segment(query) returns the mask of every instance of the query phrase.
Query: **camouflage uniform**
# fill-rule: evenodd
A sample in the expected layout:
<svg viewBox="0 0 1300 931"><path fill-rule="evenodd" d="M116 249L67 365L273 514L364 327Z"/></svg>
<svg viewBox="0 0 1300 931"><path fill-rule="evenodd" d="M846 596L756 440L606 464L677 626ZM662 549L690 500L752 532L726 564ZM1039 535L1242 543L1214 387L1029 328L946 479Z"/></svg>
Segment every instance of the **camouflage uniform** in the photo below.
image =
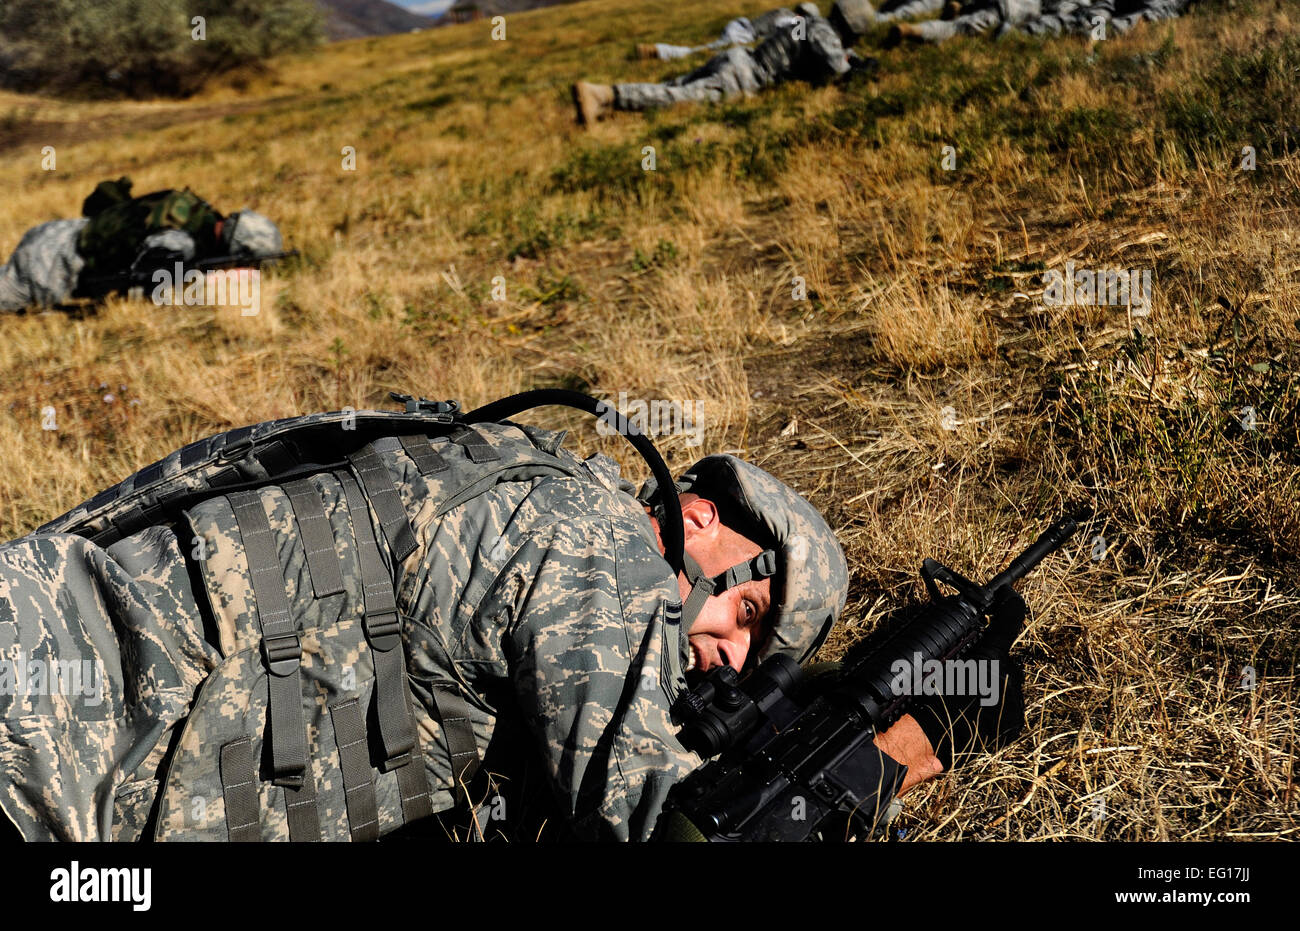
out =
<svg viewBox="0 0 1300 931"><path fill-rule="evenodd" d="M1029 34L1058 36L1063 34L1092 35L1099 25L1104 29L1103 36L1128 33L1141 20L1156 21L1174 18L1182 14L1189 5L1189 0L1090 0L1058 0L1044 9L1041 15L1014 25L1005 26L1003 31L1018 30Z"/></svg>
<svg viewBox="0 0 1300 931"><path fill-rule="evenodd" d="M73 297L87 262L79 250L79 240L90 219L79 219L49 221L28 231L20 241L8 263L0 268L0 312L14 312L30 307L46 307L62 303ZM227 217L220 246L232 255L246 256L251 259L281 251L283 244L280 231L270 220L252 211L244 210ZM155 267L170 267L173 262L190 262L202 251L196 238L184 230L166 229L147 235L138 245L134 253L137 261L153 262Z"/></svg>
<svg viewBox="0 0 1300 931"><path fill-rule="evenodd" d="M77 250L78 236L89 221L85 219L51 221L34 228L23 236L8 264L0 268L0 311L12 312L31 307L51 306L62 303L72 297L77 288L79 276L87 264ZM189 261L196 256L196 243L189 234L178 230L168 230L148 236L140 246L141 254L165 255L175 261Z"/></svg>
<svg viewBox="0 0 1300 931"><path fill-rule="evenodd" d="M1015 25L1004 24L999 33L1018 31L1033 35L1059 36L1065 34L1089 34L1093 28L1093 17L1101 14L1108 21L1113 13L1114 0L1100 0L1094 3L1087 0L1048 0L1039 16L1033 17Z"/></svg>
<svg viewBox="0 0 1300 931"><path fill-rule="evenodd" d="M875 16L875 22L886 23L898 20L909 20L939 13L943 8L947 0L892 0L881 5Z"/></svg>
<svg viewBox="0 0 1300 931"><path fill-rule="evenodd" d="M85 263L77 251L77 237L89 221L84 219L50 221L29 230L20 241L8 263L0 268L0 312L14 312L30 306L46 306L60 303L68 299L76 288L78 277Z"/></svg>
<svg viewBox="0 0 1300 931"><path fill-rule="evenodd" d="M373 650L344 647L376 592L362 585L361 539L376 541L395 591L405 667L433 812L450 811L456 802L448 733L436 707L435 688L458 692L487 771L516 777L498 761L529 757L547 798L547 815L578 838L647 839L670 786L702 762L678 744L667 709L686 685L683 670L689 656L677 579L660 552L647 514L612 461L599 455L582 462L560 447L561 435L503 424L478 424L474 431L500 462L497 484L450 508L433 477L395 436L371 444L413 530L412 552L398 561L373 498L361 513L340 472L300 479L320 501L342 573L330 598L313 595L321 581L288 485L213 496L186 509L177 530L156 525L103 548L78 535L38 533L0 547L0 808L29 840L132 840L153 820L156 838L226 839L222 786L196 794L195 785L213 784L222 729L232 721L260 735L267 713L268 676L258 651L256 572L235 506L239 494L266 518L291 614L301 637L310 757L324 840L356 837L351 791L322 759L345 749L340 729L331 731L326 669L355 668L358 683L375 679ZM847 578L842 554L827 528L809 526L811 507L773 530L794 540L794 556L810 565L778 603L778 631L764 651L785 650L800 659L813 650L842 608ZM99 671L98 700L70 688L3 687L5 670L75 660ZM262 839L288 838L285 791L263 781L258 787ZM397 776L388 771L374 779L379 834L400 828ZM555 474L512 480L524 450L554 456ZM754 469L741 490L769 497L775 481ZM446 457L467 453L441 439L432 445Z"/></svg>
<svg viewBox="0 0 1300 931"><path fill-rule="evenodd" d="M831 21L839 19L847 30L856 35L862 35L875 25L919 18L939 13L946 4L947 0L885 0L877 10L868 0L837 0L831 11Z"/></svg>
<svg viewBox="0 0 1300 931"><path fill-rule="evenodd" d="M732 20L725 25L719 38L712 42L693 47L656 43L657 57L662 60L671 60L687 57L706 51L714 51L739 46L746 46L763 41L775 34L780 29L793 24L797 14L786 8L780 8L765 13L751 20L743 17Z"/></svg>
<svg viewBox="0 0 1300 931"><path fill-rule="evenodd" d="M794 27L783 28L755 49L732 48L716 56L697 70L663 84L643 83L614 85L615 108L621 110L642 110L689 101L717 101L742 94L752 94L763 88L788 80L803 80L813 83L823 83L850 71L850 58L834 28L822 17L804 16L802 39Z"/></svg>
<svg viewBox="0 0 1300 931"><path fill-rule="evenodd" d="M1041 15L1041 0L966 0L959 14L951 20L931 20L915 24L912 28L916 37L928 42L941 42L958 35L973 36L989 34L1000 27L1005 28Z"/></svg>

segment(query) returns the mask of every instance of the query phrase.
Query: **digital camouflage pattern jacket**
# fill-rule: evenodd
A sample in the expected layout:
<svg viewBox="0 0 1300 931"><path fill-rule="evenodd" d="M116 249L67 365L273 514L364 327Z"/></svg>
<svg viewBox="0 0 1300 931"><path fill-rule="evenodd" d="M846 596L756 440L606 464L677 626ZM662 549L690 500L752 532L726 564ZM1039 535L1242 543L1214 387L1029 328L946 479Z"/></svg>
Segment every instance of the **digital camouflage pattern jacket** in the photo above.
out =
<svg viewBox="0 0 1300 931"><path fill-rule="evenodd" d="M485 756L476 786L498 758L530 757L569 837L628 840L648 839L670 786L702 762L677 744L667 708L686 683L678 588L644 511L607 457L578 460L545 430L479 423L466 438L376 439L356 473L338 470L210 497L185 509L182 521L143 529L104 547L72 534L37 533L0 546L0 808L28 840L235 839L367 839L396 830L414 814L449 811L466 789L453 787L464 760ZM385 704L384 663L399 662L397 705ZM402 753L400 729L411 720L418 736L414 767ZM497 818L499 798L475 797L473 803ZM301 644L289 675L280 646ZM298 714L307 760L294 760ZM383 619L395 619L397 634L384 648ZM397 498L371 494L388 481ZM473 732L472 747L455 736Z"/></svg>
<svg viewBox="0 0 1300 931"><path fill-rule="evenodd" d="M763 76L762 84L778 83L785 80L803 80L814 84L827 82L850 71L849 58L834 27L824 17L805 17L799 29L785 28L778 30L753 51L755 69Z"/></svg>

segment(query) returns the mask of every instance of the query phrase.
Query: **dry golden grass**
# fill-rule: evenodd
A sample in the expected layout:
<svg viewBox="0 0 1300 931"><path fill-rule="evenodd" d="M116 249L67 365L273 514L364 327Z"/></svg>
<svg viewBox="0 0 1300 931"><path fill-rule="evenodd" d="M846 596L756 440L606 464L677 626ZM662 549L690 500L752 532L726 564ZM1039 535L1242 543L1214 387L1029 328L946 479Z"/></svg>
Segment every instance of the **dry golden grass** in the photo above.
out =
<svg viewBox="0 0 1300 931"><path fill-rule="evenodd" d="M705 400L704 447L670 436L660 445L678 470L706 451L737 450L802 488L839 531L855 576L845 623L823 653L832 658L921 594L915 568L931 555L974 577L989 577L1064 507L1087 503L1097 517L1022 586L1033 615L1016 651L1026 664L1030 727L1012 747L917 791L899 825L920 839L1135 839L1296 838L1295 745L1300 486L1296 433L1300 157L1280 147L1251 176L1237 168L1239 140L1216 141L1167 124L1171 95L1203 82L1225 55L1248 56L1296 42L1300 30L1283 7L1265 1L1228 16L1215 9L1099 45L957 42L942 50L881 51L880 78L839 88L783 87L754 100L574 127L567 89L573 79L660 79L677 66L629 59L634 41L701 39L748 6L731 0L678 5L597 0L510 17L507 43L490 42L487 23L336 46L229 79L189 102L83 103L0 95L0 122L28 126L0 156L6 187L0 253L36 222L73 214L96 181L129 173L139 191L187 184L226 211L247 205L275 217L304 259L275 273L259 316L113 300L94 310L9 317L0 344L0 526L17 536L196 437L246 423L325 408L384 406L389 389L479 403L525 387L567 384L611 396ZM1110 307L1043 307L1043 269L1153 268L1157 284L1149 317ZM581 428L579 445L635 459L576 419L548 412L542 420ZM43 144L57 146L58 171L40 170ZM957 171L939 169L943 145L957 148ZM356 147L358 171L341 170L342 147ZM1257 430L1237 427L1244 406L1257 408ZM642 172L643 146L656 146L657 170ZM1256 669L1256 687L1240 689L1243 666ZM40 429L49 406L59 429Z"/></svg>

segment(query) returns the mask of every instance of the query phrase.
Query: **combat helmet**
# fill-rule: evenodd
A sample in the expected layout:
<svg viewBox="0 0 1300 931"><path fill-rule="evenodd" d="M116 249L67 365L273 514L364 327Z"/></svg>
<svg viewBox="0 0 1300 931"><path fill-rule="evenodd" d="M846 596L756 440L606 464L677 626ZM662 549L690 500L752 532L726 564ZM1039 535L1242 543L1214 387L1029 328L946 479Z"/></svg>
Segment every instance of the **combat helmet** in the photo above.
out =
<svg viewBox="0 0 1300 931"><path fill-rule="evenodd" d="M848 568L840 543L823 517L805 498L765 471L732 455L713 455L697 461L676 484L679 493L692 493L729 507L741 520L736 530L766 548L759 555L712 578L705 576L696 562L687 553L684 570L693 587L681 612L683 629L688 631L708 597L755 578L775 577L770 635L755 658L758 662L780 652L799 662L804 662L818 650L841 613L847 598ZM651 480L640 495L647 500L655 487Z"/></svg>
<svg viewBox="0 0 1300 931"><path fill-rule="evenodd" d="M808 18L815 18L820 19L821 15L818 7L815 3L805 2L798 5L795 9L796 13Z"/></svg>
<svg viewBox="0 0 1300 931"><path fill-rule="evenodd" d="M877 22L876 11L868 0L838 0L833 5L828 18L842 38L851 39L863 35Z"/></svg>
<svg viewBox="0 0 1300 931"><path fill-rule="evenodd" d="M274 222L265 216L250 210L243 210L232 214L225 219L222 234L223 242L230 254L258 258L281 252L283 248L283 241L280 231Z"/></svg>

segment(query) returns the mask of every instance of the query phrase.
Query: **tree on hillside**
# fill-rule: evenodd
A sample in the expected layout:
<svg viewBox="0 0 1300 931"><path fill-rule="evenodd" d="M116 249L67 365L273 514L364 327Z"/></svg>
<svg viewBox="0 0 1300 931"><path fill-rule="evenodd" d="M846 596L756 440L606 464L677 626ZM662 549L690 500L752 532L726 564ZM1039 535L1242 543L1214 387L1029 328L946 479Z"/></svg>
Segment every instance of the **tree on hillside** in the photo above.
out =
<svg viewBox="0 0 1300 931"><path fill-rule="evenodd" d="M0 82L16 88L150 96L158 94L177 95L190 94L216 73L260 61L274 54L304 48L319 41L323 23L318 8L308 0L4 0L0 5ZM201 28L194 17L203 17Z"/></svg>

